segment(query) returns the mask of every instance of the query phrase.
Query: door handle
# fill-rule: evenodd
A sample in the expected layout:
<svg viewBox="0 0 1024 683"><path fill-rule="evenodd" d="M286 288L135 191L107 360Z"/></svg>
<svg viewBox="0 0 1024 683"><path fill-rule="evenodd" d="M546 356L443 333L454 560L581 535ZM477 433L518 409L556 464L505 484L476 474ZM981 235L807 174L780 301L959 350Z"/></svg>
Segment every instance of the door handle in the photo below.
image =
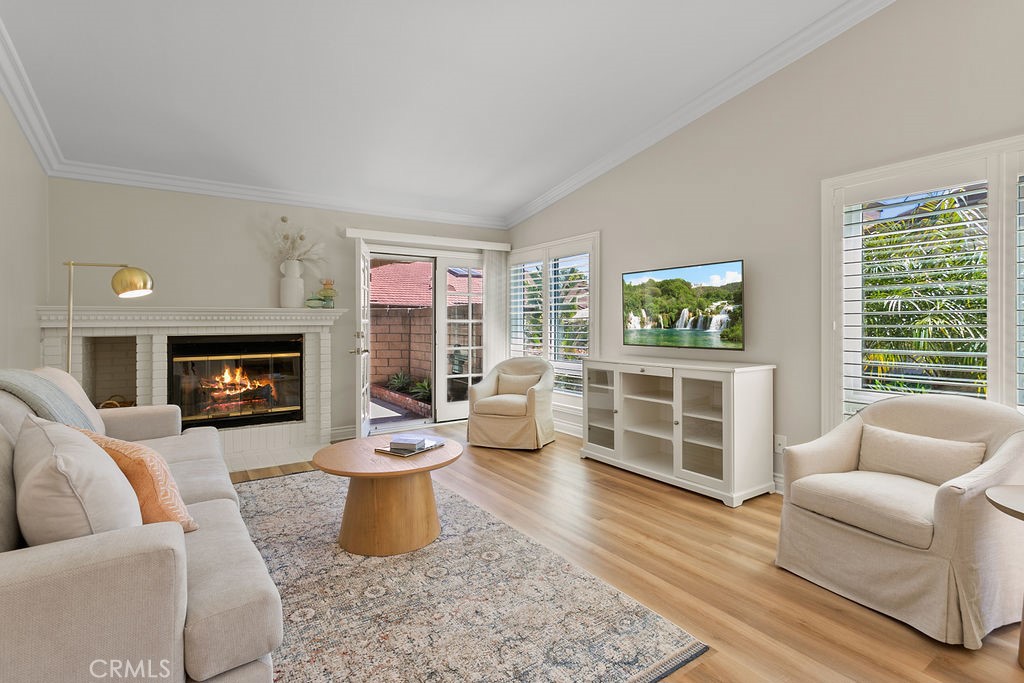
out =
<svg viewBox="0 0 1024 683"><path fill-rule="evenodd" d="M348 352L351 354L368 354L370 349L366 349L357 347L357 348L353 349Z"/></svg>

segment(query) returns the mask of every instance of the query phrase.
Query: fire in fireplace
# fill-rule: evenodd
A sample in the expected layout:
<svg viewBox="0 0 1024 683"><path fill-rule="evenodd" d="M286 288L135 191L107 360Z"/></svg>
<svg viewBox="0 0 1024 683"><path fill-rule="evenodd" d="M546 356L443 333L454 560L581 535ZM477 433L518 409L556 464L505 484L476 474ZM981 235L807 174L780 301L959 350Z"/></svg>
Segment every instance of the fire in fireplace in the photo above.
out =
<svg viewBox="0 0 1024 683"><path fill-rule="evenodd" d="M302 383L302 335L233 335L233 336L169 337L168 344L170 401L181 408L183 425L228 427L288 421L303 420Z"/></svg>

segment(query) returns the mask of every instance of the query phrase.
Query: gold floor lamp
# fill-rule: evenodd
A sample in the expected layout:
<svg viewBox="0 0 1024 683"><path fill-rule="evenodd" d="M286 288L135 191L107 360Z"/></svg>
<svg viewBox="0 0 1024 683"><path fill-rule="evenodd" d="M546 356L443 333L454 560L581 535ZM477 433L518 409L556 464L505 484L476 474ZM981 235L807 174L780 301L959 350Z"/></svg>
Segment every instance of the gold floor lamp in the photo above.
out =
<svg viewBox="0 0 1024 683"><path fill-rule="evenodd" d="M147 295L153 292L153 280L150 274L139 268L124 264L93 263L69 261L62 264L68 267L67 332L67 372L71 374L72 354L73 299L74 267L92 267L115 268L119 269L112 277L111 286L115 294L121 298L133 298Z"/></svg>

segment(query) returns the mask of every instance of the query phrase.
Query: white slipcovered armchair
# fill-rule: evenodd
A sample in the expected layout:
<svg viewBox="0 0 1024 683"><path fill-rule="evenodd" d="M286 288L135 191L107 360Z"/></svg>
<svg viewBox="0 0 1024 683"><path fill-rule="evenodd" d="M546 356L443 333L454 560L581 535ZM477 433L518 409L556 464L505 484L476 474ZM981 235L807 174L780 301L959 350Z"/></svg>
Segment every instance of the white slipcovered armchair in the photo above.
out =
<svg viewBox="0 0 1024 683"><path fill-rule="evenodd" d="M985 489L998 484L1024 484L1024 417L1011 408L970 397L919 396L898 396L872 404L818 440L786 449L784 499L776 564L829 590L902 621L940 641L978 649L984 636L997 627L1020 621L1024 591L1024 524L996 510L985 498Z"/></svg>
<svg viewBox="0 0 1024 683"><path fill-rule="evenodd" d="M524 357L509 359L498 363L482 381L469 387L469 415L466 440L473 445L511 449L537 449L555 440L552 410L552 395L554 383L554 370L548 361L539 358Z"/></svg>

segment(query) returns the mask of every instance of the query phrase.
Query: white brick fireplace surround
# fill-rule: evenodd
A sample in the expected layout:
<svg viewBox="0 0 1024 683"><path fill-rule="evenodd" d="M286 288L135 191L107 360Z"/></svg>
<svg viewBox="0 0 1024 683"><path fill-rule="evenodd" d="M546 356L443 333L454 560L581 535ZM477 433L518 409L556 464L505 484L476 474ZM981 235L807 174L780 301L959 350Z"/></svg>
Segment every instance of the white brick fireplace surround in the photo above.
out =
<svg viewBox="0 0 1024 683"><path fill-rule="evenodd" d="M168 403L167 364L168 337L210 335L303 334L304 421L221 429L227 464L231 470L249 469L310 460L314 451L329 442L331 427L331 328L344 313L345 309L284 309L143 308L124 306L120 307L76 307L74 312L71 359L72 374L82 382L84 361L83 340L101 337L135 337L135 386L138 405L159 405ZM39 307L37 311L42 332L41 356L43 365L66 368L66 307Z"/></svg>

